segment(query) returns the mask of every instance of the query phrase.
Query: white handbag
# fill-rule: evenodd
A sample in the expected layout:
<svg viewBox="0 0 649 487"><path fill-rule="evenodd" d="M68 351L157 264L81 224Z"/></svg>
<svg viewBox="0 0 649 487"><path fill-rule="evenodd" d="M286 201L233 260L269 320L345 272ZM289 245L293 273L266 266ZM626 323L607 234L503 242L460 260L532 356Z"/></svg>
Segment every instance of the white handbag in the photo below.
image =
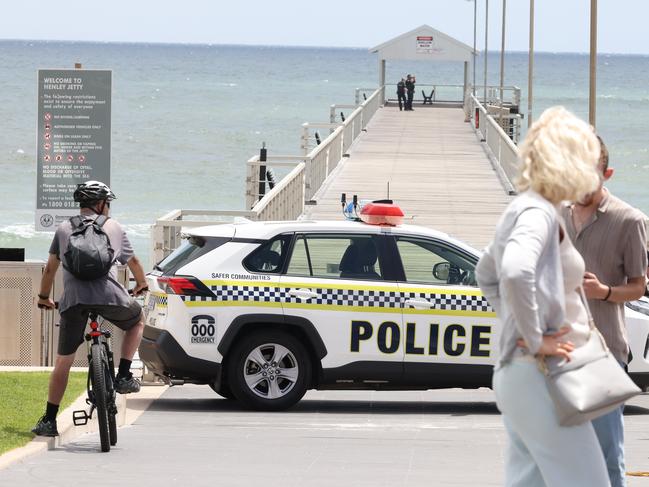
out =
<svg viewBox="0 0 649 487"><path fill-rule="evenodd" d="M603 337L595 325L582 289L580 289L583 302L588 314L590 333L588 341L570 353L571 361L554 356L538 357L539 367L544 374L549 393L555 406L560 425L565 426L577 425L596 418L610 412L641 392L617 361L608 348Z"/></svg>

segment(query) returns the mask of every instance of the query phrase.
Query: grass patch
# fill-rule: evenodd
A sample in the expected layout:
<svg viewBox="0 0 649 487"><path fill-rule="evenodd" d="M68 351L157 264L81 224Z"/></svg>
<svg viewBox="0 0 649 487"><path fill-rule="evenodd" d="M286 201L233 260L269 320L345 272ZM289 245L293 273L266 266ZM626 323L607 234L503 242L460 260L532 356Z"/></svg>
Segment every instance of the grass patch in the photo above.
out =
<svg viewBox="0 0 649 487"><path fill-rule="evenodd" d="M34 437L31 430L45 410L50 372L0 372L0 454L25 445ZM86 389L86 372L71 372L67 389L60 408L61 412L74 401Z"/></svg>

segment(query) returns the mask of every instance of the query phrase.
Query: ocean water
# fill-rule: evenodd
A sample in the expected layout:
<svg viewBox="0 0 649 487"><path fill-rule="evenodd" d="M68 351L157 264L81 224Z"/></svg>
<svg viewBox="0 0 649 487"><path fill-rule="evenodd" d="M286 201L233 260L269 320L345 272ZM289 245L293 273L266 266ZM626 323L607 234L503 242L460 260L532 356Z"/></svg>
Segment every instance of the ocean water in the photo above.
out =
<svg viewBox="0 0 649 487"><path fill-rule="evenodd" d="M150 225L160 216L175 208L212 209L244 209L245 162L266 142L270 154L299 154L301 123L328 121L330 104L354 102L354 88L377 86L377 59L365 49L313 48L247 46L169 45L0 41L0 214L0 247L25 247L27 259L45 259L52 233L34 232L34 214L36 187L36 133L37 69L42 68L72 68L75 62L81 62L86 69L113 69L112 142L112 187L118 196L111 214L126 226L137 253L148 263ZM649 215L649 87L649 56L600 55L598 79L598 129L610 149L615 175L609 185L612 191ZM588 55L540 53L535 58L535 114L552 105L562 104L586 119L588 107ZM464 72L460 63L424 63L402 62L388 64L387 79L394 82L406 73L416 73L419 84L461 84ZM507 53L505 83L527 88L527 53ZM498 83L499 57L495 54L488 56L489 83ZM483 82L482 59L477 62L477 85ZM526 110L527 102L524 96L521 106Z"/></svg>

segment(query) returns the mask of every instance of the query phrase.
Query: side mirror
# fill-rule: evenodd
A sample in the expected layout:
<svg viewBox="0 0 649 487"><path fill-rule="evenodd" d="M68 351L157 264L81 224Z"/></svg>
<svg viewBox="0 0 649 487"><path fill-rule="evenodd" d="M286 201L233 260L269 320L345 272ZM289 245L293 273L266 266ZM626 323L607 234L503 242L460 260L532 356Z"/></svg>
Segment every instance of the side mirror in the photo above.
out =
<svg viewBox="0 0 649 487"><path fill-rule="evenodd" d="M435 278L440 281L447 282L449 277L451 265L449 262L438 262L433 267L432 273Z"/></svg>

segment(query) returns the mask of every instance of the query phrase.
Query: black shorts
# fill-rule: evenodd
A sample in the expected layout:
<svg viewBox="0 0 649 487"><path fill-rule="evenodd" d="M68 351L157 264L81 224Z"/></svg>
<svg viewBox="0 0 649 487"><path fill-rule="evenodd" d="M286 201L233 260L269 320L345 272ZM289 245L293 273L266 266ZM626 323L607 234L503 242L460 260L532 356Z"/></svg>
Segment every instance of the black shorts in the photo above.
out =
<svg viewBox="0 0 649 487"><path fill-rule="evenodd" d="M78 348L84 341L84 336L90 312L94 312L122 330L127 331L136 325L142 319L142 310L140 305L132 298L128 306L110 305L77 305L70 308L61 313L60 330L58 344L58 355L69 355L75 353Z"/></svg>

